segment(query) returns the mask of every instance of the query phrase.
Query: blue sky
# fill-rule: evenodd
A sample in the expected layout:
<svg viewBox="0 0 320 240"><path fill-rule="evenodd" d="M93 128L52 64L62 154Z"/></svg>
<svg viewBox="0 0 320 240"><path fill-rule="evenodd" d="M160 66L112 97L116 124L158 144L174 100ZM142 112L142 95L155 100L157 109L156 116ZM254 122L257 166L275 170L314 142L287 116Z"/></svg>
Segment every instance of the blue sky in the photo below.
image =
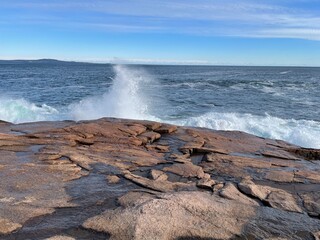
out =
<svg viewBox="0 0 320 240"><path fill-rule="evenodd" d="M24 59L53 58L67 60L110 62L189 64L264 65L287 65L320 66L320 0L156 0L32 0L0 0L0 59Z"/></svg>

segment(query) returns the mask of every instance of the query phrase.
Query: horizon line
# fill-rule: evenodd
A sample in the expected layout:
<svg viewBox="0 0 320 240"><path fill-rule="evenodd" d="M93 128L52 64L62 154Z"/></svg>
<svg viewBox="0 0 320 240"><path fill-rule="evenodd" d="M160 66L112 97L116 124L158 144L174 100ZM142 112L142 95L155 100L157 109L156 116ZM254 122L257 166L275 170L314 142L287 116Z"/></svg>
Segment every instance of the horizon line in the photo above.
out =
<svg viewBox="0 0 320 240"><path fill-rule="evenodd" d="M31 59L25 58L26 59L20 58L15 59L0 59L0 64L2 60L3 61L13 61L11 62L18 61L52 61L70 63L76 63L95 64L126 65L136 65L171 66L210 66L215 67L213 66L220 67L298 67L319 68L320 65L294 65L296 64L288 65L272 65L268 64L264 65L246 64L238 64L218 63L214 63L205 61L197 60L194 61L190 60L181 61L177 60L157 60L147 59L149 60L141 59L137 59L105 60L75 60L67 59L45 58L29 58Z"/></svg>

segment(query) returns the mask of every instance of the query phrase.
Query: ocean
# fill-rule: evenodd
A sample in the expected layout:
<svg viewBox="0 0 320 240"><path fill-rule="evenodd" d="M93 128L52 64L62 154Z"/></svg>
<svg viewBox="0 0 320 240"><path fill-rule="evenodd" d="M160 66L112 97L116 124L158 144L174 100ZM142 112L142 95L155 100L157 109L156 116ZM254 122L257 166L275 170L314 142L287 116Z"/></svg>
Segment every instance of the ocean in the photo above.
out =
<svg viewBox="0 0 320 240"><path fill-rule="evenodd" d="M320 148L320 68L298 67L244 67L222 66L166 66L144 65L121 65L53 62L29 62L12 63L0 63L0 119L15 123L61 120L86 120L104 117L112 117L153 120L181 125L201 127L220 130L240 130L263 137L284 140L305 147Z"/></svg>

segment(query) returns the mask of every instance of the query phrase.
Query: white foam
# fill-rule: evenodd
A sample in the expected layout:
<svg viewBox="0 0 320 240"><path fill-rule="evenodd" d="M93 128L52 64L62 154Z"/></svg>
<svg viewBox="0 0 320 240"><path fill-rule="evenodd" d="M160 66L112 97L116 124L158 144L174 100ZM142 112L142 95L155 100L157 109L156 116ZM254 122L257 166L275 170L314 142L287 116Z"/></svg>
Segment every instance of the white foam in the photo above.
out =
<svg viewBox="0 0 320 240"><path fill-rule="evenodd" d="M39 106L26 100L22 98L18 99L1 97L0 100L0 119L6 121L14 123L32 122L36 121L53 120L55 115L59 113L56 109L45 104Z"/></svg>
<svg viewBox="0 0 320 240"><path fill-rule="evenodd" d="M258 136L275 139L280 139L298 145L305 147L320 148L320 122L305 120L283 119L271 116L267 114L264 116L260 116L248 114L232 113L224 113L210 112L200 116L173 122L173 123L181 125L201 127L209 128L219 130L238 130L250 133Z"/></svg>
<svg viewBox="0 0 320 240"><path fill-rule="evenodd" d="M76 120L87 120L105 117L132 118L130 119L141 119L158 120L149 114L148 115L148 110L150 103L145 95L146 93L142 90L143 86L153 80L148 74L141 69L136 69L121 65L114 66L115 76L113 80L113 85L101 96L95 96L84 99L77 103L70 106L72 118Z"/></svg>

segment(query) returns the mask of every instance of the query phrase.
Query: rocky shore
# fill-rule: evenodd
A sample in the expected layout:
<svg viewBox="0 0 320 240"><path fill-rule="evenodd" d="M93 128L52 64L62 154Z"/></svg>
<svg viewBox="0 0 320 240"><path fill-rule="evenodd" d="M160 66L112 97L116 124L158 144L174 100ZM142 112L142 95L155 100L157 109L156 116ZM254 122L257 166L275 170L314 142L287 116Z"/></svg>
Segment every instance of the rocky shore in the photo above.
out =
<svg viewBox="0 0 320 240"><path fill-rule="evenodd" d="M78 122L69 121L28 123L16 125L0 121L0 239L153 239L287 239L320 240L320 150L302 148L282 141L261 138L241 132L231 131L215 131L206 129L182 127L146 121L111 119L107 118L92 121Z"/></svg>

